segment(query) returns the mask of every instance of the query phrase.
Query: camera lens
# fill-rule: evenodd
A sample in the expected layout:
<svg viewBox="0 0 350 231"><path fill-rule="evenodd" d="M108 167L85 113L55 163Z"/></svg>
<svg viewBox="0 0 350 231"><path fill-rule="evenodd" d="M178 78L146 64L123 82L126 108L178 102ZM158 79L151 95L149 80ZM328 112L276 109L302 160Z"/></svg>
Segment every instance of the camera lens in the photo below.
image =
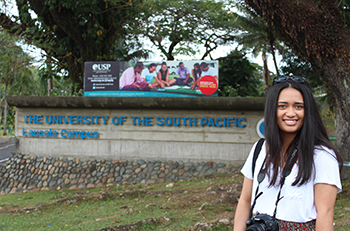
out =
<svg viewBox="0 0 350 231"><path fill-rule="evenodd" d="M250 226L245 230L249 231L264 231L268 230L265 225L266 224L260 223L256 223Z"/></svg>

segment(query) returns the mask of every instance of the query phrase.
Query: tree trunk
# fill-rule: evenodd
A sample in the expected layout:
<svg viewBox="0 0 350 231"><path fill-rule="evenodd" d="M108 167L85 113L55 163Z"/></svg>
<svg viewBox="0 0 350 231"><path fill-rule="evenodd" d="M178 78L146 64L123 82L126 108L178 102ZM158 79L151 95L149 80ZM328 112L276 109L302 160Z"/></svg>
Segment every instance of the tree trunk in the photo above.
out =
<svg viewBox="0 0 350 231"><path fill-rule="evenodd" d="M269 87L269 73L267 61L266 54L265 52L262 53L263 67L263 76L265 87L265 89L268 89Z"/></svg>
<svg viewBox="0 0 350 231"><path fill-rule="evenodd" d="M3 109L2 111L1 98L1 83L0 85L0 122L1 124L2 119Z"/></svg>
<svg viewBox="0 0 350 231"><path fill-rule="evenodd" d="M320 76L328 89L335 104L336 110L336 146L344 160L350 160L350 59L350 35L349 28L345 27L339 6L337 0L322 0L318 1L308 0L299 1L281 0L277 1L273 0L244 0L249 7L273 25L273 29L286 43L309 61L314 69Z"/></svg>
<svg viewBox="0 0 350 231"><path fill-rule="evenodd" d="M51 80L49 77L47 80L47 96L50 96L51 84L50 85Z"/></svg>
<svg viewBox="0 0 350 231"><path fill-rule="evenodd" d="M5 83L5 92L4 107L4 122L3 131L3 135L7 135L7 102L6 97L8 93L8 85L9 84Z"/></svg>
<svg viewBox="0 0 350 231"><path fill-rule="evenodd" d="M266 29L268 30L267 34L268 32L268 37L270 49L270 53L271 53L273 58L274 64L276 70L276 74L277 76L281 75L279 73L277 62L276 59L275 48L274 43L275 45L275 40L276 40L271 30L271 26L270 26Z"/></svg>
<svg viewBox="0 0 350 231"><path fill-rule="evenodd" d="M274 64L276 71L276 75L279 76L280 75L279 72L277 63L276 59L276 55L275 52L274 47L271 47L271 53L273 57Z"/></svg>
<svg viewBox="0 0 350 231"><path fill-rule="evenodd" d="M180 42L176 41L172 41L172 42L169 47L167 54L166 54L168 62L169 61L173 61L174 59L173 53L175 46Z"/></svg>
<svg viewBox="0 0 350 231"><path fill-rule="evenodd" d="M336 128L336 146L338 150L342 156L344 160L350 160L350 105L349 101L350 97L350 73L348 69L344 63L337 58L325 58L322 62L315 58L312 58L311 62L314 68L320 75L325 83L325 86L329 89L331 98L330 102L335 102L335 105L330 106L335 106ZM350 52L350 49L347 49L347 52Z"/></svg>
<svg viewBox="0 0 350 231"><path fill-rule="evenodd" d="M336 145L339 151L342 155L342 157L346 160L350 160L350 154L348 150L350 150L350 139L349 124L349 120L347 120L342 117L342 113L338 110L337 109L336 118Z"/></svg>

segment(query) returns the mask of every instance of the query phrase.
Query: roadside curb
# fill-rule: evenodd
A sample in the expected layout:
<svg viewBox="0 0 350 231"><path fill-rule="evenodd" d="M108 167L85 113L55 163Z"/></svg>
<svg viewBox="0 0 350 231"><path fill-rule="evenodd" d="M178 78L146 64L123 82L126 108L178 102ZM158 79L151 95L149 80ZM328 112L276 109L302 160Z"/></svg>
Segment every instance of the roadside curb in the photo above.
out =
<svg viewBox="0 0 350 231"><path fill-rule="evenodd" d="M8 136L10 137L0 138L0 144L6 143L13 139L15 137L13 136Z"/></svg>

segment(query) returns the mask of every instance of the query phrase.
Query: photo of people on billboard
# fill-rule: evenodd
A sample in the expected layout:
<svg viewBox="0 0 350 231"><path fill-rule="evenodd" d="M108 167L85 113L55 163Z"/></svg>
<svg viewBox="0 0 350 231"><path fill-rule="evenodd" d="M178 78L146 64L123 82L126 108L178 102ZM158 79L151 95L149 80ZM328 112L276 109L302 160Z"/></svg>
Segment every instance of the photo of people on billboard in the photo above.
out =
<svg viewBox="0 0 350 231"><path fill-rule="evenodd" d="M108 89L104 90L102 86L97 89L85 89L84 96L124 96L131 97L135 96L164 97L187 97L210 96L217 96L218 84L218 61L164 61L158 62L146 61L133 63L131 62L112 62L116 68L113 68L119 73L109 75L111 76L119 76L118 83L114 77L114 84L118 88L112 91ZM85 86L91 85L91 76L97 75L89 73L89 67L96 65L96 61L94 64L86 62L85 65ZM111 80L105 79L110 84Z"/></svg>

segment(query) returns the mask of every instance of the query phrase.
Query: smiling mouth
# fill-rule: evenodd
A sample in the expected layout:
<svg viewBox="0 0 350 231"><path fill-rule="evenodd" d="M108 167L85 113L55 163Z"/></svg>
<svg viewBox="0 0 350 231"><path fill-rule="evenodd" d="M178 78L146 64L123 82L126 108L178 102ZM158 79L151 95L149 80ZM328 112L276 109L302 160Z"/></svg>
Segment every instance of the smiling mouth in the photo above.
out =
<svg viewBox="0 0 350 231"><path fill-rule="evenodd" d="M286 124L291 125L292 125L296 124L298 120L283 120Z"/></svg>

